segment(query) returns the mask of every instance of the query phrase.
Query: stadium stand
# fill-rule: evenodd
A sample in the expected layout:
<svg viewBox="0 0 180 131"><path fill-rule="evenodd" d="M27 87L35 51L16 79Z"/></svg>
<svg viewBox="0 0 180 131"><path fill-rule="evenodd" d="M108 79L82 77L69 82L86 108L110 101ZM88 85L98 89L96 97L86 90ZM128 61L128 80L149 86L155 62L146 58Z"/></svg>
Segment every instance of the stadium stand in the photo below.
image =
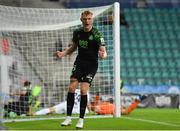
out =
<svg viewBox="0 0 180 131"><path fill-rule="evenodd" d="M123 9L128 22L133 26L128 30L121 28L121 43L122 53L121 57L122 61L124 60L135 61L130 64L126 64L122 69L122 73L125 68L127 71L129 76L122 78L128 80L126 84L132 84L132 81L127 77L134 76L133 79L137 80L139 76L145 80L144 84L155 85L164 84L168 85L175 84L179 85L176 80L178 78L179 80L178 72L175 70L179 68L178 64L177 66L178 57L180 54L177 50L179 50L177 42L179 38L177 36L176 29L178 21L177 19L179 10L172 9L161 9L157 8L151 9L127 8L129 9ZM132 65L137 69L142 67L141 72L135 75L136 71L131 71ZM124 55L123 52L129 52L129 55ZM128 34L129 38L124 36ZM137 68L136 65L140 65ZM167 82L171 81L171 83Z"/></svg>
<svg viewBox="0 0 180 131"><path fill-rule="evenodd" d="M94 0L90 1L80 0L68 0L67 5L66 3L68 9L69 8L81 8L85 7L100 6L111 4L115 2L119 2L121 4L121 8L126 8L139 7L138 4L139 0L108 0L104 1ZM146 0L146 6L151 7L149 8L153 7L154 9L154 7L159 8L178 8L180 6L180 2L176 0Z"/></svg>

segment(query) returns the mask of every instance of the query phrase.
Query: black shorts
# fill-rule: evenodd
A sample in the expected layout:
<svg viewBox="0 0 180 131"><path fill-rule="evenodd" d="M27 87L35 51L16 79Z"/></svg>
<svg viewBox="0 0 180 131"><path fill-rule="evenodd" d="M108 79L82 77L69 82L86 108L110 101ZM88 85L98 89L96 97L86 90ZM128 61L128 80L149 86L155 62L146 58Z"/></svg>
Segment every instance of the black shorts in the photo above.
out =
<svg viewBox="0 0 180 131"><path fill-rule="evenodd" d="M92 81L97 71L98 67L98 63L85 62L75 61L74 65L73 66L71 77L71 78L75 78L80 82L86 82L90 84L91 84Z"/></svg>

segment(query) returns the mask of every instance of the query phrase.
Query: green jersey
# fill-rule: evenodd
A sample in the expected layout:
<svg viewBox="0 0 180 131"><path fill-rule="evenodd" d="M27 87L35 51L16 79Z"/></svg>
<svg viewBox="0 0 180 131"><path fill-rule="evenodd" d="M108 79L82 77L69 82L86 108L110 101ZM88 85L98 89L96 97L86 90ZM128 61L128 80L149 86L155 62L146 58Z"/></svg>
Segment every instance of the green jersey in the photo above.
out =
<svg viewBox="0 0 180 131"><path fill-rule="evenodd" d="M104 46L105 45L103 36L102 35L98 30L99 29L94 28L89 32L84 32L83 28L80 28L76 30L73 33L73 37L72 41L76 44L77 44L78 48L78 55L76 60L78 61L81 60L79 61L84 61L97 62L98 60L98 54L99 48L100 46Z"/></svg>

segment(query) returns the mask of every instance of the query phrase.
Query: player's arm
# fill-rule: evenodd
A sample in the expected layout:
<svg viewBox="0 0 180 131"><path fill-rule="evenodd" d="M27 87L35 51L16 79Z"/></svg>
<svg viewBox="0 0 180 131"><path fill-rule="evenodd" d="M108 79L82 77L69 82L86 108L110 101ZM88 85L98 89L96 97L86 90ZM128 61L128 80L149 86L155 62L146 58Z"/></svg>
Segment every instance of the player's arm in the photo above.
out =
<svg viewBox="0 0 180 131"><path fill-rule="evenodd" d="M74 52L77 48L77 44L76 44L73 42L70 46L63 51L61 52L62 51L57 51L56 53L58 58L61 58L67 55L69 55Z"/></svg>
<svg viewBox="0 0 180 131"><path fill-rule="evenodd" d="M104 46L100 46L99 51L99 56L101 59L105 59L107 56L107 54L105 46L103 45Z"/></svg>
<svg viewBox="0 0 180 131"><path fill-rule="evenodd" d="M99 32L98 31L97 36L99 36L99 41L98 39L99 43L99 58L101 59L105 59L107 57L107 53L105 45L105 42L103 37L101 33Z"/></svg>

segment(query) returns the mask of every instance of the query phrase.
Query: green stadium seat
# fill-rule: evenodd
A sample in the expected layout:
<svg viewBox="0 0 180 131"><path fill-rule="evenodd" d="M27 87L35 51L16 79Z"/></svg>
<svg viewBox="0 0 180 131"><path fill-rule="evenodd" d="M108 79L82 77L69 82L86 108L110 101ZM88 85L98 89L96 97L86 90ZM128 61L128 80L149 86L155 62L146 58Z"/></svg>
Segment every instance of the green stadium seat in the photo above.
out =
<svg viewBox="0 0 180 131"><path fill-rule="evenodd" d="M176 68L179 69L180 65L180 58L175 60L176 64ZM179 71L179 73L180 73L180 72Z"/></svg>
<svg viewBox="0 0 180 131"><path fill-rule="evenodd" d="M174 49L172 50L173 56L173 58L179 58L180 57L180 53L178 49Z"/></svg>
<svg viewBox="0 0 180 131"><path fill-rule="evenodd" d="M172 30L170 30L167 32L168 38L169 39L176 39L177 35L176 37L176 32Z"/></svg>
<svg viewBox="0 0 180 131"><path fill-rule="evenodd" d="M131 39L130 41L129 48L134 49L138 48L139 44L137 40L135 39Z"/></svg>
<svg viewBox="0 0 180 131"><path fill-rule="evenodd" d="M120 62L120 67L122 68L126 68L126 64L124 59L121 59Z"/></svg>
<svg viewBox="0 0 180 131"><path fill-rule="evenodd" d="M175 68L176 66L176 62L172 59L166 59L168 65L166 66L169 68Z"/></svg>
<svg viewBox="0 0 180 131"><path fill-rule="evenodd" d="M133 24L133 28L136 30L142 30L142 25L141 24L136 22L136 23Z"/></svg>
<svg viewBox="0 0 180 131"><path fill-rule="evenodd" d="M121 47L123 50L126 49L130 48L130 43L128 39L122 39L121 42Z"/></svg>
<svg viewBox="0 0 180 131"><path fill-rule="evenodd" d="M150 40L152 39L152 32L148 30L142 31L143 35L142 34L143 40L145 40L143 39Z"/></svg>
<svg viewBox="0 0 180 131"><path fill-rule="evenodd" d="M176 49L179 47L179 41L175 39L171 39L170 41L169 39L169 42L171 46L171 48Z"/></svg>
<svg viewBox="0 0 180 131"><path fill-rule="evenodd" d="M124 13L125 17L126 15L126 20L129 21L133 21L133 19L132 15L128 13Z"/></svg>
<svg viewBox="0 0 180 131"><path fill-rule="evenodd" d="M166 39L162 40L161 41L161 42L163 46L162 48L167 49L171 48L170 47L170 42Z"/></svg>
<svg viewBox="0 0 180 131"><path fill-rule="evenodd" d="M161 73L159 69L158 68L154 68L153 70L153 74L152 77L156 79L161 78Z"/></svg>
<svg viewBox="0 0 180 131"><path fill-rule="evenodd" d="M137 71L136 77L139 78L144 78L145 76L145 72L143 71L139 71L138 73Z"/></svg>
<svg viewBox="0 0 180 131"><path fill-rule="evenodd" d="M178 78L178 73L176 69L177 68L170 68L169 71L169 77L173 79L171 80Z"/></svg>
<svg viewBox="0 0 180 131"><path fill-rule="evenodd" d="M134 67L134 62L132 58L130 59L126 59L126 63L128 68L130 68Z"/></svg>
<svg viewBox="0 0 180 131"><path fill-rule="evenodd" d="M126 70L122 69L120 75L121 73L121 79L122 77L124 81L124 78L127 78L128 76L128 72Z"/></svg>
<svg viewBox="0 0 180 131"><path fill-rule="evenodd" d="M127 31L126 31L122 28L121 27L120 34L121 39L128 39L128 35Z"/></svg>
<svg viewBox="0 0 180 131"><path fill-rule="evenodd" d="M132 71L128 71L128 77L132 79L133 77L133 79L136 78L136 72Z"/></svg>
<svg viewBox="0 0 180 131"><path fill-rule="evenodd" d="M158 59L155 58L151 58L151 64L152 68L160 67L159 66Z"/></svg>
<svg viewBox="0 0 180 131"><path fill-rule="evenodd" d="M149 12L147 15L148 17L148 21L150 21L151 22L156 20L155 16L154 15L154 14Z"/></svg>
<svg viewBox="0 0 180 131"><path fill-rule="evenodd" d="M164 57L169 59L173 58L173 55L171 49L166 49L165 54L165 56Z"/></svg>
<svg viewBox="0 0 180 131"><path fill-rule="evenodd" d="M158 49L162 49L163 47L162 40L158 39L154 40L154 48Z"/></svg>
<svg viewBox="0 0 180 131"><path fill-rule="evenodd" d="M166 68L167 67L167 63L165 59L161 58L160 60L160 58L158 59L159 63L159 67L162 68Z"/></svg>
<svg viewBox="0 0 180 131"><path fill-rule="evenodd" d="M152 78L153 72L151 70L152 69L146 68L150 70L149 71L146 71L145 74L145 78Z"/></svg>
<svg viewBox="0 0 180 131"><path fill-rule="evenodd" d="M145 58L147 59L142 59L143 66L146 68L147 68L151 67L151 63L149 59Z"/></svg>
<svg viewBox="0 0 180 131"><path fill-rule="evenodd" d="M140 58L135 58L134 61L134 66L137 68L141 67L140 68L142 67L142 63Z"/></svg>
<svg viewBox="0 0 180 131"><path fill-rule="evenodd" d="M147 52L150 58L156 58L157 54L155 50L156 49L149 49L148 52Z"/></svg>
<svg viewBox="0 0 180 131"><path fill-rule="evenodd" d="M158 22L160 21L156 22L157 26L157 30L161 31L158 33L164 32L165 34L166 32L165 31L166 29L166 28L163 23L164 22ZM163 36L165 35L161 36L162 37L166 38Z"/></svg>
<svg viewBox="0 0 180 131"><path fill-rule="evenodd" d="M145 48L140 50L140 54L141 56L139 57L144 58L148 58L149 56L148 52Z"/></svg>
<svg viewBox="0 0 180 131"><path fill-rule="evenodd" d="M142 39L139 39L138 44L139 42L139 48L142 49L146 48L146 40Z"/></svg>
<svg viewBox="0 0 180 131"><path fill-rule="evenodd" d="M165 25L167 31L171 31L173 30L173 26L172 22L170 23L171 22L166 22ZM169 32L167 32L167 33L168 33Z"/></svg>
<svg viewBox="0 0 180 131"><path fill-rule="evenodd" d="M169 78L169 74L170 75L168 71L166 70L162 72L162 78Z"/></svg>
<svg viewBox="0 0 180 131"><path fill-rule="evenodd" d="M132 57L132 53L131 49L127 48L129 49L125 49L121 52L123 52L125 58L131 58Z"/></svg>
<svg viewBox="0 0 180 131"><path fill-rule="evenodd" d="M165 54L165 53L163 49L158 49L160 50L156 50L157 59L158 58L163 58Z"/></svg>
<svg viewBox="0 0 180 131"><path fill-rule="evenodd" d="M147 39L146 43L147 41L146 48L150 49L154 48L154 43L152 39Z"/></svg>
<svg viewBox="0 0 180 131"><path fill-rule="evenodd" d="M130 53L132 53L132 57L135 58L139 58L141 56L140 49L135 49L137 48L131 50L133 51Z"/></svg>
<svg viewBox="0 0 180 131"><path fill-rule="evenodd" d="M153 78L146 78L145 81L147 85L153 85L154 86L156 82Z"/></svg>

